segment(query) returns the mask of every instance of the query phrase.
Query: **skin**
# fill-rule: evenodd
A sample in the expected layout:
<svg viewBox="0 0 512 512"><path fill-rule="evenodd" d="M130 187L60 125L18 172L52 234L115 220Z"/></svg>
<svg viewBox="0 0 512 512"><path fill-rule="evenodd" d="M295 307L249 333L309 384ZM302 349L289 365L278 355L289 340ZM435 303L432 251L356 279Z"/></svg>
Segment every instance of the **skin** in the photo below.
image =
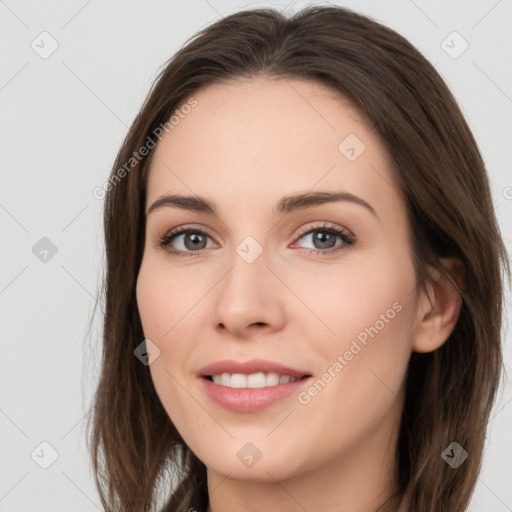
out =
<svg viewBox="0 0 512 512"><path fill-rule="evenodd" d="M158 346L161 354L149 367L160 400L188 446L206 464L210 497L208 512L275 511L374 512L397 488L394 457L403 402L405 374L411 351L426 352L436 349L447 339L456 322L461 303L456 291L434 272L426 294L416 289L416 276L411 257L410 228L404 202L395 181L388 153L360 114L334 90L312 81L258 77L210 86L194 94L198 105L158 142L147 183L147 208L163 194L199 195L215 203L217 215L164 206L148 214L145 247L136 290L144 334ZM353 340L397 303L402 307L307 405L299 402L295 394L260 411L248 413L230 411L211 401L201 388L197 373L203 366L221 359L268 359L321 377L350 347ZM371 205L375 212L350 201L328 202L279 216L272 210L283 196L304 192L341 190L359 197ZM188 225L208 234L207 245L193 256L177 257L166 249L194 252L184 244L184 235L177 237L169 248L158 247L158 240L176 227ZM325 224L349 231L357 240L349 246L336 236L340 251L328 254L308 234L299 238L300 230L315 228L323 234ZM350 134L356 134L367 148L352 162L337 147ZM235 250L248 235L255 239L263 252L249 264ZM249 441L263 454L253 467L243 465L236 453ZM453 269L453 260L442 262Z"/></svg>

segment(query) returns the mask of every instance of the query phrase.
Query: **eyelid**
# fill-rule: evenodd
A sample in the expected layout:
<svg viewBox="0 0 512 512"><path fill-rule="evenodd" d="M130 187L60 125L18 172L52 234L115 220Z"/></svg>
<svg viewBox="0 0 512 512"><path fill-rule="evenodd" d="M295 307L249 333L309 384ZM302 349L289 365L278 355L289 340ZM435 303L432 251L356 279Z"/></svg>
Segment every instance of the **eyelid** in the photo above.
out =
<svg viewBox="0 0 512 512"><path fill-rule="evenodd" d="M322 229L332 229L341 231L350 236L354 236L352 232L345 227L324 221L322 225L315 225L313 220L308 227L301 228L294 234L295 238L300 238L314 231ZM164 231L163 235L158 238L162 238L171 234L176 235L195 230L206 233L210 238L215 239L215 237L211 235L208 228L202 225L196 224L184 224Z"/></svg>
<svg viewBox="0 0 512 512"><path fill-rule="evenodd" d="M349 229L337 225L327 221L323 221L322 225L318 224L314 224L314 220L309 226L304 228L300 228L295 236L298 238L300 238L309 233L313 231L318 231L322 229L328 230L329 229L334 229L345 232L350 233ZM316 222L322 222L321 220Z"/></svg>
<svg viewBox="0 0 512 512"><path fill-rule="evenodd" d="M347 236L355 239L355 235L347 228L343 226L331 223L325 220L322 225L316 224L311 225L307 227L299 229L295 236L299 239L303 237L303 236L312 232L319 231L323 229L327 231L328 230L332 230L341 232Z"/></svg>
<svg viewBox="0 0 512 512"><path fill-rule="evenodd" d="M177 235L192 231L202 232L210 237L210 238L215 239L215 237L211 234L209 229L205 226L198 224L183 224L167 230L165 230L163 236L172 235Z"/></svg>

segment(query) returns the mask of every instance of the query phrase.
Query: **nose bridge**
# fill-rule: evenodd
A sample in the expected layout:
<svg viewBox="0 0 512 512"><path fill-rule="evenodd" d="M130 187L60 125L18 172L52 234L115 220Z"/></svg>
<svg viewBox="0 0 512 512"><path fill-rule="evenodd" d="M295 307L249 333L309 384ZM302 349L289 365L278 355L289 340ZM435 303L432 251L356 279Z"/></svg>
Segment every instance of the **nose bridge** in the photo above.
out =
<svg viewBox="0 0 512 512"><path fill-rule="evenodd" d="M229 287L234 287L243 286L245 282L254 284L263 279L265 274L269 272L266 266L270 263L268 244L268 234L262 230L255 229L255 219L253 215L251 219L245 217L245 215L241 215L236 229L232 227L231 235L232 245L232 249L228 255L230 271L226 277Z"/></svg>
<svg viewBox="0 0 512 512"><path fill-rule="evenodd" d="M234 249L229 260L230 269L219 284L214 307L214 320L216 324L220 324L229 329L239 333L254 323L271 325L277 327L282 321L283 309L279 299L281 295L278 290L279 284L266 266L270 263L269 252L253 237L245 237Z"/></svg>
<svg viewBox="0 0 512 512"><path fill-rule="evenodd" d="M230 296L234 299L253 302L257 302L260 295L268 283L267 269L268 259L267 251L252 237L247 237L235 247L230 259L230 270L225 278L223 288L223 295Z"/></svg>

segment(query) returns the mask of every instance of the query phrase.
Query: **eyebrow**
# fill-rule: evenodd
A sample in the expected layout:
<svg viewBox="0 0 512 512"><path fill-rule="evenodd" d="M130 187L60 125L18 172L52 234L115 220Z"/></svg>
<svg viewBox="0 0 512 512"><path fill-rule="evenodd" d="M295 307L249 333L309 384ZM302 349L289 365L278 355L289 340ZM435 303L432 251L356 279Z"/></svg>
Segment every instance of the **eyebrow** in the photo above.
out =
<svg viewBox="0 0 512 512"><path fill-rule="evenodd" d="M364 207L376 217L378 217L373 207L367 202L361 198L345 191L333 192L309 192L283 196L272 211L276 215L282 215L311 207L333 202L350 202ZM185 196L176 194L160 196L149 208L146 213L147 215L163 207L173 207L198 212L202 212L213 215L217 215L217 209L214 203L200 196Z"/></svg>

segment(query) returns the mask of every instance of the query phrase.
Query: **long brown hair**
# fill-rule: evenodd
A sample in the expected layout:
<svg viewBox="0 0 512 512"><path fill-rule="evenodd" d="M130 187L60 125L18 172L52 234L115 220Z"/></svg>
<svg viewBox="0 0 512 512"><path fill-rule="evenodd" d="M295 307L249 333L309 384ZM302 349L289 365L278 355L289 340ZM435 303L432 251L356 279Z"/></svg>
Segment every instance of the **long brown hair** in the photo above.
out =
<svg viewBox="0 0 512 512"><path fill-rule="evenodd" d="M164 67L121 146L107 185L104 207L104 224L106 251L105 303L102 366L88 430L94 472L103 505L108 512L143 512L154 510L166 478L175 483L161 511L205 510L208 501L205 465L188 449L159 402L148 368L134 357L134 350L144 338L134 291L144 249L146 184L152 153L130 160L189 97L211 84L257 75L313 80L334 88L358 108L388 150L413 229L412 249L419 287L424 285L432 268L451 278L440 262L440 257L453 256L464 262L465 282L459 289L463 302L459 320L448 341L432 353L412 353L406 380L406 394L397 450L399 491L384 509L402 512L461 512L467 509L480 470L486 427L499 384L503 365L500 332L502 321L503 279L511 270L495 217L485 165L470 130L452 94L432 65L406 39L387 27L346 8L315 5L288 17L274 9L245 10L225 17L191 38ZM440 455L454 441L468 452L469 458L456 470L449 466Z"/></svg>

